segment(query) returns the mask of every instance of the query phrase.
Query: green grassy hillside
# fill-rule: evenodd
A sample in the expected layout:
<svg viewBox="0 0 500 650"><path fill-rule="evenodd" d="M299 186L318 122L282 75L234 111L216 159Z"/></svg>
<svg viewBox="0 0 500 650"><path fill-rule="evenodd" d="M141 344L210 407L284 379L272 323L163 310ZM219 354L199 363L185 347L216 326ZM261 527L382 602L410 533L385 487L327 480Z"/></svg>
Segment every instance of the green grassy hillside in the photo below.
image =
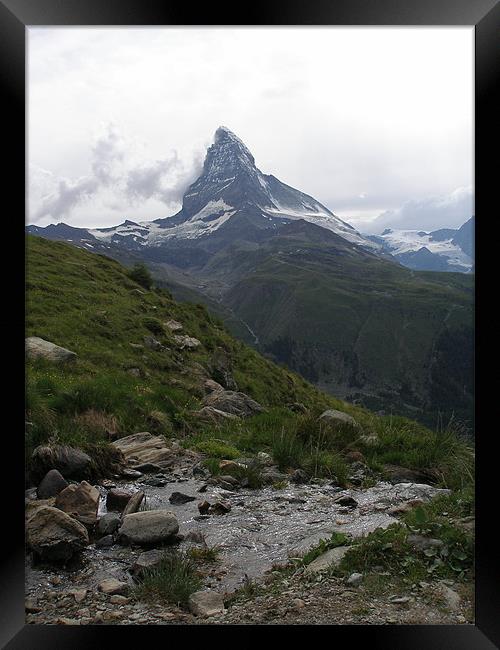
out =
<svg viewBox="0 0 500 650"><path fill-rule="evenodd" d="M177 439L212 456L242 455L262 450L270 451L282 468L304 467L314 475L333 475L345 478L345 455L354 448L362 452L373 469L381 469L384 463L398 463L408 467L433 469L437 479L446 483L462 483L471 473L471 457L466 446L452 431L432 432L404 418L378 417L367 410L347 404L318 390L297 374L277 366L240 341L235 340L202 305L177 303L165 289L146 290L131 279L128 270L117 262L66 244L27 236L27 271L26 336L38 336L77 353L76 363L58 366L42 360L27 361L27 459L35 445L51 441L75 444L94 453L105 448L111 438L147 430ZM203 381L210 376L214 355L222 352L228 357L238 387L266 407L266 413L222 426L203 424L193 415L204 396ZM355 416L361 429L329 431L318 424L318 415L327 408L336 408ZM200 340L201 344L196 350L181 350L164 322L173 319L183 324L183 333ZM144 340L151 335L163 345L161 350L150 349ZM300 415L286 406L299 401L308 411ZM377 436L376 444L362 442L366 434Z"/></svg>

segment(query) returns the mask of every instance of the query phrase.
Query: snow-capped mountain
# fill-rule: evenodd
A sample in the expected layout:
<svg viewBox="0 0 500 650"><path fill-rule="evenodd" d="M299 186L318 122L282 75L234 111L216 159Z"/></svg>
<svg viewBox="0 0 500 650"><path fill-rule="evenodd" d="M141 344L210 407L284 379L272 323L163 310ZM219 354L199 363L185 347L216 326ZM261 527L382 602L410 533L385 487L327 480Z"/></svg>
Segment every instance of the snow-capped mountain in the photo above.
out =
<svg viewBox="0 0 500 650"><path fill-rule="evenodd" d="M115 227L89 229L86 236L79 228L73 235L90 249L97 242L103 245L123 245L132 250L144 247L159 247L177 240L194 240L208 237L225 228L234 216L244 214L260 229L272 229L281 224L300 219L311 222L333 232L351 242L373 250L376 245L334 214L315 199L283 183L273 176L264 174L256 167L254 158L243 142L227 128L219 127L215 134L214 143L208 148L201 176L185 191L181 210L173 216L152 221L136 223L128 220ZM56 224L43 229L31 226L27 229L31 232L52 238L71 240L71 227L64 224Z"/></svg>
<svg viewBox="0 0 500 650"><path fill-rule="evenodd" d="M474 266L474 216L458 229L441 229L429 232L413 230L400 230L386 229L381 235L369 237L376 243L380 244L385 252L389 253L403 265L416 270L471 272Z"/></svg>

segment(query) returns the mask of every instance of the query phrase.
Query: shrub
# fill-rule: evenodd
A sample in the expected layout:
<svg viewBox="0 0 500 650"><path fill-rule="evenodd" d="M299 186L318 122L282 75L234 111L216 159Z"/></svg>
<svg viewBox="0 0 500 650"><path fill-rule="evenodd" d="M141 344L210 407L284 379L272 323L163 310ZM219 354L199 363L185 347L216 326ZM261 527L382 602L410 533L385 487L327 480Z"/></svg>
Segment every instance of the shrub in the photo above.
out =
<svg viewBox="0 0 500 650"><path fill-rule="evenodd" d="M139 284L144 288L148 290L152 287L153 283L153 279L150 272L144 264L138 263L133 266L128 273L128 277Z"/></svg>
<svg viewBox="0 0 500 650"><path fill-rule="evenodd" d="M272 455L280 470L283 471L291 467L299 467L301 463L304 453L303 445L294 432L287 431L283 428L279 434L274 436L272 442Z"/></svg>
<svg viewBox="0 0 500 650"><path fill-rule="evenodd" d="M197 451L204 453L213 458L229 459L230 460L240 457L241 453L236 447L232 446L221 440L215 439L210 439L201 441L195 444L194 447Z"/></svg>
<svg viewBox="0 0 500 650"><path fill-rule="evenodd" d="M185 554L177 551L168 551L164 556L157 567L145 570L139 583L135 590L136 595L139 599L156 602L160 601L172 603L178 605L187 603L190 595L201 588L202 581L196 570L195 562Z"/></svg>
<svg viewBox="0 0 500 650"><path fill-rule="evenodd" d="M142 319L142 325L152 333L158 335L164 334L165 332L163 325L159 319L152 317L146 317Z"/></svg>

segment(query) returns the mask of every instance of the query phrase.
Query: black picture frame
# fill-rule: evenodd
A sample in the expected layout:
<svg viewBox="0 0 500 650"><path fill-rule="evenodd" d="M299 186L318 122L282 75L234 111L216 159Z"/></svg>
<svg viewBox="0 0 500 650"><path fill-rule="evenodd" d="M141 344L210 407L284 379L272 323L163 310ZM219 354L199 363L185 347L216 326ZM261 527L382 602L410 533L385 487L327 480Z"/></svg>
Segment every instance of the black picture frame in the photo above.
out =
<svg viewBox="0 0 500 650"><path fill-rule="evenodd" d="M495 204L493 196L497 184L498 164L490 163L490 151L498 151L498 91L496 85L499 65L500 7L498 0L320 0L314 2L255 0L250 5L225 7L206 3L196 8L186 3L170 3L163 0L0 0L0 76L6 96L2 105L4 157L8 162L4 191L13 201L7 220L15 225L7 248L24 251L24 222L20 216L25 189L25 150L21 143L25 137L25 29L37 25L208 25L475 25L476 47L475 163L476 215L481 225ZM24 625L24 509L23 494L24 442L19 431L24 424L23 389L24 376L21 370L18 382L10 382L11 398L9 409L14 422L3 434L11 436L3 470L10 470L9 492L15 496L2 504L6 525L2 539L5 545L0 556L0 643L11 650L38 648L98 648L115 644L124 633L128 642L144 644L144 635L168 632L167 643L173 643L172 634L194 632L196 628L206 636L212 629L219 635L230 631L229 626L151 627L137 626L98 626L77 627ZM489 513L490 496L495 490L494 431L489 437L484 430L477 449L478 480L476 560L477 578L476 625L467 626L328 626L328 640L337 644L343 635L349 644L362 642L364 635L371 647L417 650L436 648L453 650L470 649L479 650L500 647L500 600L499 563L494 530L496 509ZM13 330L10 337L15 369L24 366L24 285L24 255L16 256L19 267L8 284L14 308L8 320ZM236 626L240 641L250 642L255 631L266 631L264 627ZM477 400L476 430L485 422L481 413L486 409L488 397L483 394ZM483 261L476 259L476 304L482 293ZM476 381L480 358L476 347ZM480 225L476 242L482 240Z"/></svg>

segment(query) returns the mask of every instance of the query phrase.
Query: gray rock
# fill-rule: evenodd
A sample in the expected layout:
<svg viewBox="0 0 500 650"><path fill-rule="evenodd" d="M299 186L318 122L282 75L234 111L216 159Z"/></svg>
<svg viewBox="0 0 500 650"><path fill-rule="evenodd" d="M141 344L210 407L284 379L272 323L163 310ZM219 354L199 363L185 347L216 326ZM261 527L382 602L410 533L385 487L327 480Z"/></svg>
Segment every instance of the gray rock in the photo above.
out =
<svg viewBox="0 0 500 650"><path fill-rule="evenodd" d="M96 522L100 494L97 488L91 485L87 481L83 481L79 484L70 484L56 496L55 506L67 513L74 515L77 519L83 523L92 524Z"/></svg>
<svg viewBox="0 0 500 650"><path fill-rule="evenodd" d="M51 562L66 562L85 548L89 543L88 530L78 521L61 510L50 506L42 506L35 510L26 522L27 543L33 552L42 559Z"/></svg>
<svg viewBox="0 0 500 650"><path fill-rule="evenodd" d="M211 407L224 412L233 414L239 417L248 417L264 411L261 405L244 393L225 390L223 391L215 391L206 396L203 401L203 405L207 407Z"/></svg>
<svg viewBox="0 0 500 650"><path fill-rule="evenodd" d="M133 565L131 570L132 574L136 576L140 576L145 570L154 568L160 565L161 562L165 555L164 551L159 550L155 549L151 549L151 550L141 553Z"/></svg>
<svg viewBox="0 0 500 650"><path fill-rule="evenodd" d="M65 363L75 361L77 357L76 353L38 337L29 337L25 339L25 351L28 358L33 359L43 358L54 363Z"/></svg>
<svg viewBox="0 0 500 650"><path fill-rule="evenodd" d="M351 416L344 412L333 409L330 409L323 412L319 418L321 421L339 425L346 424L350 425L357 428L359 426L356 420Z"/></svg>
<svg viewBox="0 0 500 650"><path fill-rule="evenodd" d="M211 422L218 423L231 420L238 420L239 416L232 413L229 413L210 406L206 406L197 411L194 411L192 415L196 417L200 420L207 422Z"/></svg>
<svg viewBox="0 0 500 650"><path fill-rule="evenodd" d="M358 506L358 502L353 498L347 495L342 495L334 499L334 503L341 506L351 508L355 508Z"/></svg>
<svg viewBox="0 0 500 650"><path fill-rule="evenodd" d="M460 607L461 599L458 593L452 589L442 582L440 582L436 589L437 594L443 599L448 610L453 611L459 611Z"/></svg>
<svg viewBox="0 0 500 650"><path fill-rule="evenodd" d="M172 542L179 529L179 524L176 517L172 512L165 510L154 510L148 511L138 512L124 516L122 525L118 532L119 540L123 543L142 545L146 546L168 542Z"/></svg>
<svg viewBox="0 0 500 650"><path fill-rule="evenodd" d="M196 500L197 497L184 494L180 492L173 492L169 498L169 501L171 504L180 505Z"/></svg>
<svg viewBox="0 0 500 650"><path fill-rule="evenodd" d="M160 341L159 341L152 336L145 336L144 339L144 345L148 348L154 351L162 351L164 348Z"/></svg>
<svg viewBox="0 0 500 650"><path fill-rule="evenodd" d="M363 574L354 572L350 575L346 582L348 585L353 586L359 586L362 582L364 577Z"/></svg>
<svg viewBox="0 0 500 650"><path fill-rule="evenodd" d="M219 614L224 613L224 601L222 596L220 593L213 591L200 591L192 594L191 595L188 602L190 611L196 616L203 617L208 617Z"/></svg>
<svg viewBox="0 0 500 650"><path fill-rule="evenodd" d="M129 589L129 585L127 583L117 580L113 578L109 578L104 580L99 583L98 588L99 591L107 595L123 595L127 593Z"/></svg>
<svg viewBox="0 0 500 650"><path fill-rule="evenodd" d="M300 484L308 483L306 482L310 479L308 475L304 470L300 469L296 469L291 476L290 479L293 483Z"/></svg>
<svg viewBox="0 0 500 650"><path fill-rule="evenodd" d="M144 474L157 473L162 471L162 467L156 464L152 463L140 463L142 464L135 465L134 468L135 471L138 471Z"/></svg>
<svg viewBox="0 0 500 650"><path fill-rule="evenodd" d="M433 482L431 477L426 471L415 470L398 466L388 464L384 466L384 473L387 479L393 484L404 483L428 484Z"/></svg>
<svg viewBox="0 0 500 650"><path fill-rule="evenodd" d="M338 566L349 549L349 546L341 546L327 551L311 562L306 568L304 572L306 574L310 574L317 573L328 570L329 568Z"/></svg>
<svg viewBox="0 0 500 650"><path fill-rule="evenodd" d="M108 511L118 512L122 512L127 505L133 495L133 493L128 490L126 490L119 488L114 488L109 490L106 496L106 507Z"/></svg>
<svg viewBox="0 0 500 650"><path fill-rule="evenodd" d="M68 483L57 469L51 469L45 476L40 483L37 489L37 496L41 499L46 499L57 496L58 494L68 486Z"/></svg>
<svg viewBox="0 0 500 650"><path fill-rule="evenodd" d="M187 349L190 350L198 348L202 343L196 338L185 335L174 335L173 338L176 343L181 350Z"/></svg>
<svg viewBox="0 0 500 650"><path fill-rule="evenodd" d="M411 534L407 536L407 541L410 545L419 550L424 550L434 548L439 548L445 545L444 544L443 540L431 538L420 535L415 534Z"/></svg>
<svg viewBox="0 0 500 650"><path fill-rule="evenodd" d="M109 534L97 540L95 544L97 548L108 548L114 545L115 544L115 540L113 534Z"/></svg>
<svg viewBox="0 0 500 650"><path fill-rule="evenodd" d="M140 490L134 494L130 499L124 509L122 513L122 519L127 515L132 514L138 511L145 497L144 491Z"/></svg>
<svg viewBox="0 0 500 650"><path fill-rule="evenodd" d="M38 446L33 452L31 460L31 470L34 477L42 478L52 469L57 469L66 480L71 479L80 480L88 478L92 461L90 457L80 449L63 445Z"/></svg>
<svg viewBox="0 0 500 650"><path fill-rule="evenodd" d="M101 517L98 522L97 529L99 534L105 536L112 535L116 532L119 527L121 522L121 518L119 514L115 512L108 512Z"/></svg>

